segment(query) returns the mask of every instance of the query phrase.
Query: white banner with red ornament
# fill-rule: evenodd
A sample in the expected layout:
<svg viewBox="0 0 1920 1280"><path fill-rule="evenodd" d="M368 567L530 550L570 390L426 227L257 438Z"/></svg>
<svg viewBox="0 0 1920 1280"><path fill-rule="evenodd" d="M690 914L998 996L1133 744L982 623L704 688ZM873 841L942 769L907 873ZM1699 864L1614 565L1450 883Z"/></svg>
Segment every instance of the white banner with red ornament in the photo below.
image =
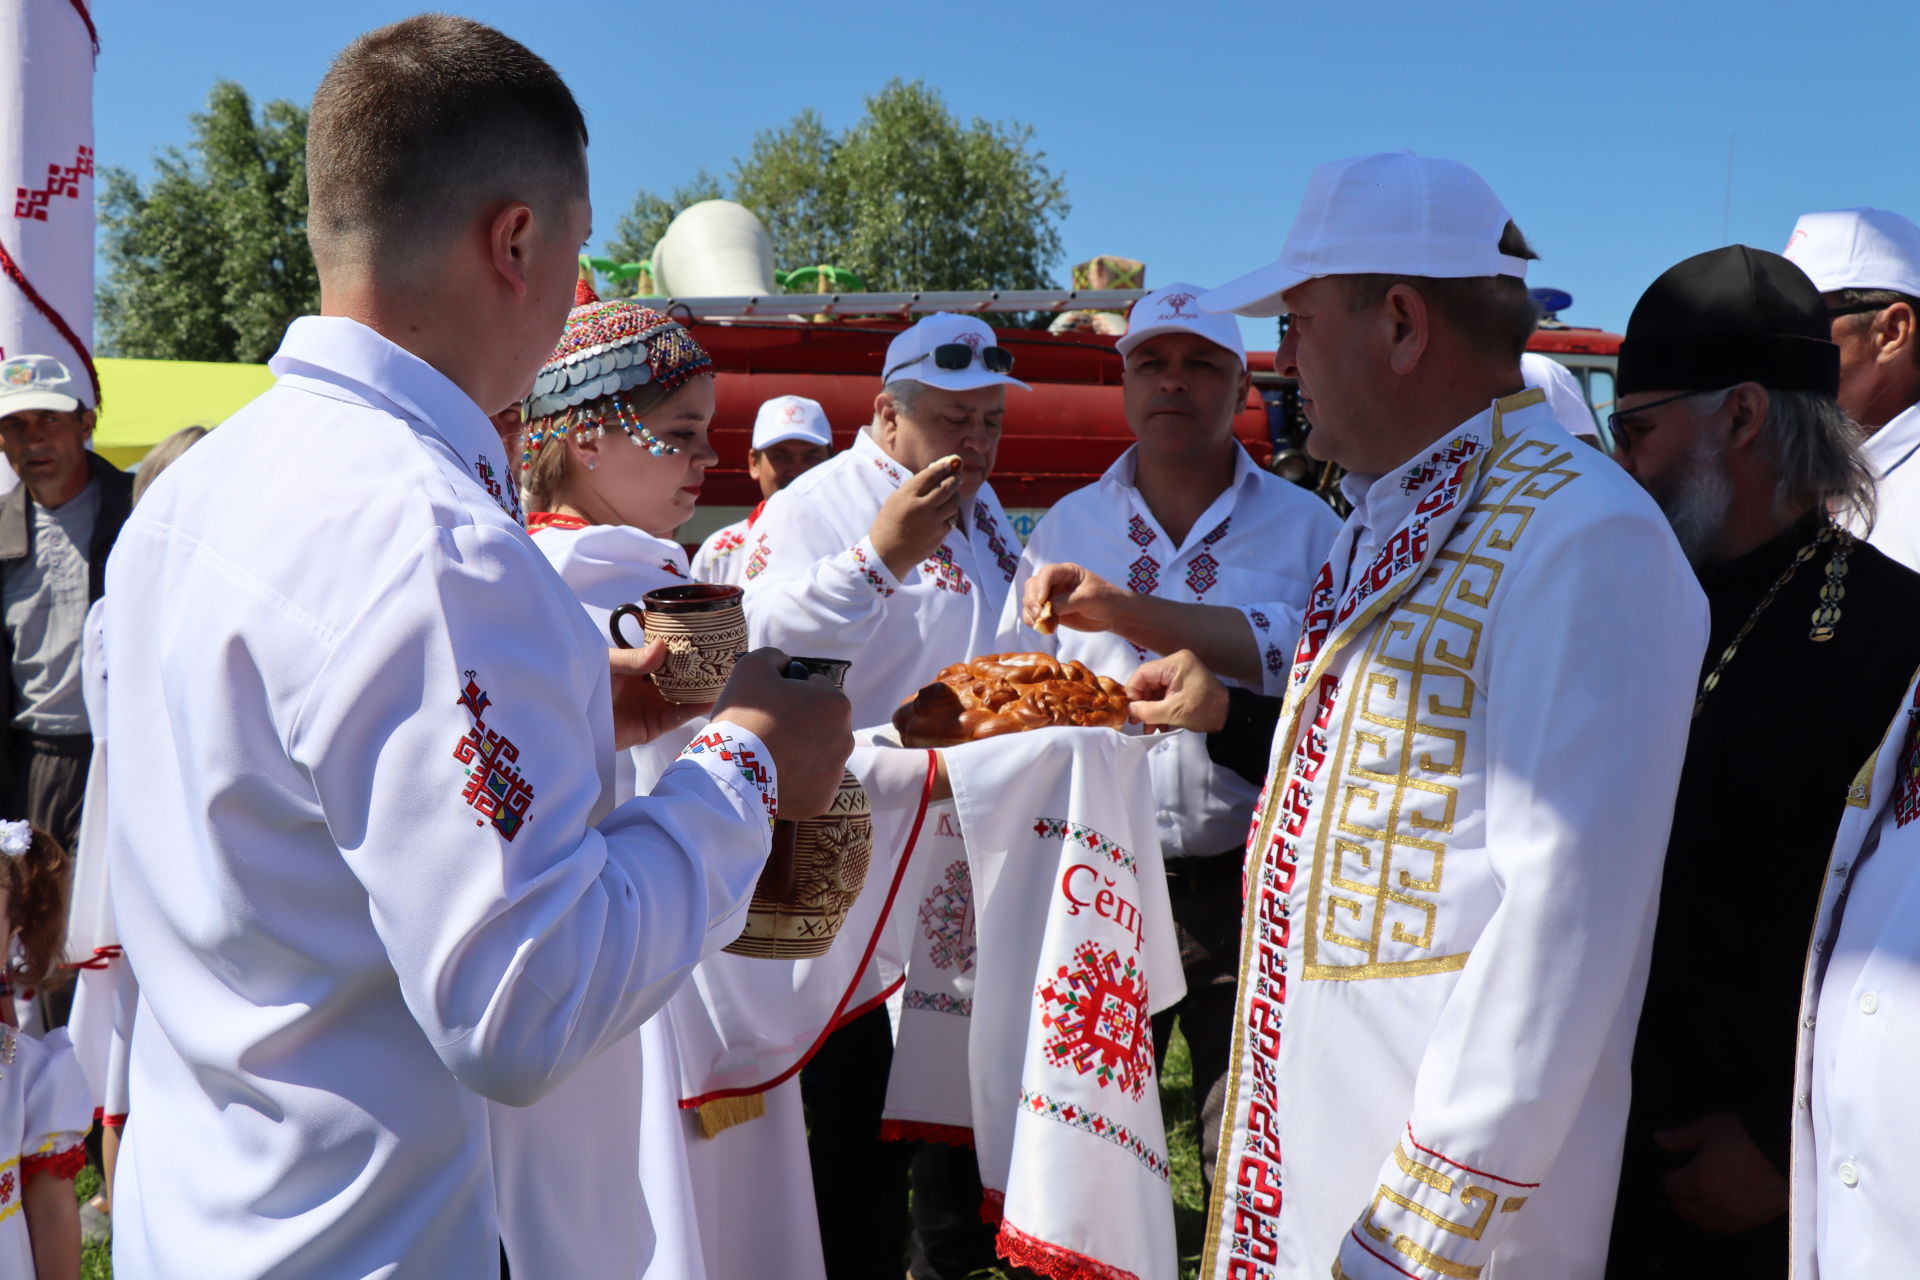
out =
<svg viewBox="0 0 1920 1280"><path fill-rule="evenodd" d="M96 405L99 385L92 361L95 208L92 97L97 35L85 0L0 0L0 47L6 50L0 93L0 216L0 360L28 354L50 355L65 364Z"/></svg>
<svg viewBox="0 0 1920 1280"><path fill-rule="evenodd" d="M1154 1067L1150 1014L1180 1000L1185 991L1158 839L1146 741L1104 729L1056 728L1000 737L945 750L970 872L977 946L969 1060L974 1140L990 1218L998 1210L1000 1255L1057 1280L1153 1280L1178 1274L1167 1146Z"/></svg>

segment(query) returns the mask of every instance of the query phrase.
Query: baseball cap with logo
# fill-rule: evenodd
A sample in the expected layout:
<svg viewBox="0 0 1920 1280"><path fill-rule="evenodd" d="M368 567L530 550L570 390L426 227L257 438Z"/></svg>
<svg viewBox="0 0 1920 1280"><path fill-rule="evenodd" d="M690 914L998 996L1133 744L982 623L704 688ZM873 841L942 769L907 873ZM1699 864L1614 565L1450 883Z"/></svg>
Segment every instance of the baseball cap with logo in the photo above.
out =
<svg viewBox="0 0 1920 1280"><path fill-rule="evenodd" d="M56 358L42 355L25 355L0 362L0 416L31 410L49 410L71 412L88 406L88 391L76 381L66 366Z"/></svg>
<svg viewBox="0 0 1920 1280"><path fill-rule="evenodd" d="M976 317L934 312L894 337L888 348L883 367L883 383L910 380L957 392L995 385L1009 385L1030 391L1029 385L1008 375L1013 363L1013 354L1000 346L992 329Z"/></svg>
<svg viewBox="0 0 1920 1280"><path fill-rule="evenodd" d="M751 449L761 451L779 443L796 440L831 447L830 428L822 406L812 399L793 395L783 395L764 402L757 412L752 438Z"/></svg>
<svg viewBox="0 0 1920 1280"><path fill-rule="evenodd" d="M1136 346L1152 337L1175 332L1191 333L1226 349L1245 367L1246 363L1245 346L1237 323L1226 314L1202 311L1197 302L1206 290L1188 283L1175 283L1156 290L1137 300L1129 314L1127 331L1115 345L1124 359Z"/></svg>
<svg viewBox="0 0 1920 1280"><path fill-rule="evenodd" d="M1920 298L1920 226L1898 213L1868 207L1802 214L1781 254L1803 270L1821 293L1852 289L1893 291Z"/></svg>
<svg viewBox="0 0 1920 1280"><path fill-rule="evenodd" d="M1331 275L1381 274L1437 278L1508 276L1525 279L1527 260L1500 252L1500 242L1511 217L1485 181L1465 164L1400 152L1333 161L1315 168L1278 260L1202 295L1199 303L1205 310L1272 317L1287 311L1278 295L1308 280Z"/></svg>

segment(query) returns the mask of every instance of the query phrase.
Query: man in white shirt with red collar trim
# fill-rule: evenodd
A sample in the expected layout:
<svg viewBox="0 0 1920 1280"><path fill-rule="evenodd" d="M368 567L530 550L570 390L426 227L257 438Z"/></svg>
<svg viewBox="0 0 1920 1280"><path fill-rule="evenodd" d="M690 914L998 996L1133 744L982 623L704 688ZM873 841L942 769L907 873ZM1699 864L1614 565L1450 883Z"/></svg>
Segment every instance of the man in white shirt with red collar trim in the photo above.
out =
<svg viewBox="0 0 1920 1280"><path fill-rule="evenodd" d="M1297 1276L1431 1280L1488 1273L1596 1280L1604 1268L1636 1025L1672 808L1707 625L1704 598L1663 514L1631 478L1560 428L1539 389L1523 389L1518 360L1535 319L1522 282L1531 251L1488 184L1462 164L1401 153L1333 162L1316 168L1278 261L1202 298L1203 308L1293 317L1275 364L1299 380L1315 456L1342 463L1354 508L1315 579L1265 772L1267 786L1248 848L1245 932L1221 1157L1215 1180L1202 1280L1278 1280ZM1170 652L1189 635L1242 680L1258 674L1258 624L1241 612L1130 595L1065 565L1028 584L1027 617L1051 600L1062 626L1113 626L1134 642ZM1136 715L1186 727L1229 728L1227 693L1185 652L1136 673Z"/></svg>
<svg viewBox="0 0 1920 1280"><path fill-rule="evenodd" d="M644 688L639 660L610 669L607 646L519 525L511 465L486 414L520 395L561 330L589 221L584 120L553 69L497 30L434 14L368 33L339 56L317 92L308 135L310 223L325 315L295 321L271 364L280 380L152 486L108 567L114 610L106 641L111 752L108 848L118 924L141 988L131 1071L134 1111L120 1159L113 1253L121 1275L202 1277L495 1276L500 1258L485 1102L531 1103L660 1007L695 963L736 935L770 843L771 818L821 811L851 743L844 702L823 684L782 681L779 654L747 655L705 730L649 796L613 807L611 752L686 719Z"/></svg>
<svg viewBox="0 0 1920 1280"><path fill-rule="evenodd" d="M752 529L772 496L803 474L828 460L832 454L832 435L823 407L815 400L795 395L783 395L764 402L757 411L748 458L747 474L761 487L762 499L745 519L725 526L711 534L698 549L692 561L692 577L697 581L740 585L746 559L746 544Z"/></svg>
<svg viewBox="0 0 1920 1280"><path fill-rule="evenodd" d="M1043 634L1019 622L1021 588L1039 566L1073 562L1140 592L1178 601L1283 605L1291 611L1278 625L1297 632L1310 587L1341 521L1314 495L1257 466L1232 433L1235 416L1247 403L1250 383L1239 325L1232 316L1199 311L1200 287L1176 282L1137 301L1120 342L1125 414L1136 441L1097 482L1064 497L1043 517L1029 539L1002 624L1001 649L1050 651L1122 682L1154 654L1112 633L1065 630ZM1209 759L1205 735L1178 732L1160 740L1151 756L1161 840L1188 996L1154 1018L1156 1050L1161 1059L1177 1014L1191 1052L1193 1093L1201 1131L1203 1176L1211 1180L1224 1090L1239 949L1241 852L1259 787Z"/></svg>
<svg viewBox="0 0 1920 1280"><path fill-rule="evenodd" d="M1841 348L1840 405L1866 433L1863 450L1877 477L1877 512L1871 528L1852 529L1887 556L1920 571L1920 226L1896 212L1867 208L1805 214L1798 221L1783 254L1807 273L1828 304L1833 342Z"/></svg>

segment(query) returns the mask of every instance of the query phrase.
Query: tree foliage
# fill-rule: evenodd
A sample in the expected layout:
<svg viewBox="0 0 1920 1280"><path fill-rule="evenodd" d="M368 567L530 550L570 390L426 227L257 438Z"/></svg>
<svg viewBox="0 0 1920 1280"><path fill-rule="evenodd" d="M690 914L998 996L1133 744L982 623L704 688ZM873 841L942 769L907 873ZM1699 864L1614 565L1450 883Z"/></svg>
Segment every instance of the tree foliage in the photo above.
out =
<svg viewBox="0 0 1920 1280"><path fill-rule="evenodd" d="M248 93L234 82L218 81L209 96L207 111L191 116L192 138L186 154L172 147L155 156L153 178L144 186L125 169L104 169L99 211L106 271L97 302L103 354L139 358L262 362L275 350L289 321L319 308L318 280L306 236L305 109L284 99L267 102L256 117Z"/></svg>
<svg viewBox="0 0 1920 1280"><path fill-rule="evenodd" d="M939 94L923 83L894 80L867 100L865 114L851 129L835 134L809 109L782 128L758 132L746 157L735 158L725 188L706 171L666 200L643 190L608 245L610 255L630 260L647 257L672 215L690 203L723 194L752 210L770 231L776 262L787 269L824 263L854 271L875 291L1044 287L1061 256L1059 225L1069 209L1063 177L1048 169L1030 126L954 118Z"/></svg>

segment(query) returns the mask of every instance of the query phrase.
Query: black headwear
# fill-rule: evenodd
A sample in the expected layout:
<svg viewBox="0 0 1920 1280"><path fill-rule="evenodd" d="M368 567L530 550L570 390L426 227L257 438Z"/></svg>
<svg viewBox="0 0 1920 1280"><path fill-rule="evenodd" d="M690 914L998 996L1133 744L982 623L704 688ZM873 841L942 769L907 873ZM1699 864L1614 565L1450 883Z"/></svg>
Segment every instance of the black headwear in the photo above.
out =
<svg viewBox="0 0 1920 1280"><path fill-rule="evenodd" d="M1830 324L1820 293L1800 268L1782 256L1738 244L1696 255L1667 270L1648 288L1634 308L1619 353L1616 395L1655 390L1716 390L1750 380L1773 390L1837 394L1839 379L1839 350L1830 340Z"/></svg>

